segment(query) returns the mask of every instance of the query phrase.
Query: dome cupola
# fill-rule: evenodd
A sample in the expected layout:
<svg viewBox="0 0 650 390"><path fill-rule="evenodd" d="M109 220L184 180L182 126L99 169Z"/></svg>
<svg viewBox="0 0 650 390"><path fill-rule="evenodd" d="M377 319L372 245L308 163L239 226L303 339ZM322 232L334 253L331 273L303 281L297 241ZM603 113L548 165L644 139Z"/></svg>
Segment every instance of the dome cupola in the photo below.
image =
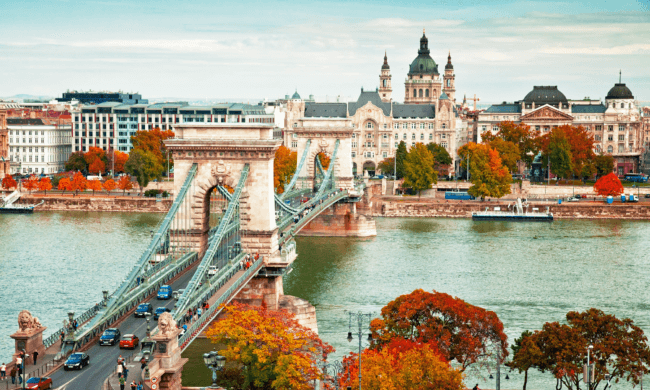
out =
<svg viewBox="0 0 650 390"><path fill-rule="evenodd" d="M381 68L383 70L389 70L390 68L387 61L387 54L385 51L384 62Z"/></svg>
<svg viewBox="0 0 650 390"><path fill-rule="evenodd" d="M612 99L635 99L630 89L623 83L616 83L614 87L611 88L607 94L606 98L607 100Z"/></svg>
<svg viewBox="0 0 650 390"><path fill-rule="evenodd" d="M423 31L423 35L420 41L420 47L418 51L418 55L414 61L410 65L409 75L418 74L438 74L438 69L437 65L434 60L430 56L430 51L428 47L428 40L426 36Z"/></svg>
<svg viewBox="0 0 650 390"><path fill-rule="evenodd" d="M453 70L453 66L451 62L451 58L450 53L449 51L448 60L448 61L446 65L445 66L445 70Z"/></svg>

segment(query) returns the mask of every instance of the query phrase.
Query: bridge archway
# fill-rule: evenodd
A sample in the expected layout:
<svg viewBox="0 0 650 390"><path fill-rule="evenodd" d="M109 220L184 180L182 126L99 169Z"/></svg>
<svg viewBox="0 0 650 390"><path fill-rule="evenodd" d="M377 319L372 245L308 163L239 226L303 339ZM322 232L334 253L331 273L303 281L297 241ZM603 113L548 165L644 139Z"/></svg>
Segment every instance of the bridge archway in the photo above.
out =
<svg viewBox="0 0 650 390"><path fill-rule="evenodd" d="M366 176L366 174L371 177L375 175L376 170L376 166L374 162L372 161L366 161L365 163L364 161L363 168L364 176Z"/></svg>

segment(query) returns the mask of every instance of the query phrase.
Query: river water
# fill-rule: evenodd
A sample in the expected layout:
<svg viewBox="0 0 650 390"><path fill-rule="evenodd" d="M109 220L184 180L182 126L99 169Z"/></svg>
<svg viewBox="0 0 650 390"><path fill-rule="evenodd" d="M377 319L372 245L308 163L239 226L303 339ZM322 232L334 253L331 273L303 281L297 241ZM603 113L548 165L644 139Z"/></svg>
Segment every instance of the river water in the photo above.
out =
<svg viewBox="0 0 650 390"><path fill-rule="evenodd" d="M297 238L299 257L284 282L285 293L306 299L316 306L320 336L338 350L332 360L357 348L357 340L347 343L348 318L344 310L370 312L378 316L382 307L396 297L419 288L444 292L498 313L511 343L524 330L539 329L546 321L563 321L567 312L595 307L619 317L631 317L647 334L650 330L648 314L650 259L647 248L650 237L650 223L637 221L557 221L550 223L473 222L465 219L377 219L377 238ZM101 290L114 290L148 243L151 231L163 216L154 214L64 212L42 212L31 215L0 215L0 299L2 306L0 321L0 360L10 358L14 342L8 336L16 330L18 311L27 308L47 327L46 336L58 329L69 310L80 313L101 299ZM531 373L528 389L552 389L555 383L550 374ZM521 388L524 376L510 372L507 382L503 373L501 387L505 389ZM465 380L470 388L478 381L480 388L495 388L485 370L483 379L473 374ZM614 389L631 387L619 383Z"/></svg>

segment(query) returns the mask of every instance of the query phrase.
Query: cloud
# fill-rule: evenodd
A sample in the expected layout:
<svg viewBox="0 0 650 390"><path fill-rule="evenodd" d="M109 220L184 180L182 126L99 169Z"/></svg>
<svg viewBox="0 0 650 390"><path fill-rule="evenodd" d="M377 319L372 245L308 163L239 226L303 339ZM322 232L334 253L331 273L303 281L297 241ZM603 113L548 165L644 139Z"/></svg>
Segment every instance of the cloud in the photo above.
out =
<svg viewBox="0 0 650 390"><path fill-rule="evenodd" d="M598 55L629 55L642 54L646 52L650 54L650 44L630 44L632 45L627 45L612 47L547 47L539 49L541 52L549 54L569 54L573 55L577 54Z"/></svg>

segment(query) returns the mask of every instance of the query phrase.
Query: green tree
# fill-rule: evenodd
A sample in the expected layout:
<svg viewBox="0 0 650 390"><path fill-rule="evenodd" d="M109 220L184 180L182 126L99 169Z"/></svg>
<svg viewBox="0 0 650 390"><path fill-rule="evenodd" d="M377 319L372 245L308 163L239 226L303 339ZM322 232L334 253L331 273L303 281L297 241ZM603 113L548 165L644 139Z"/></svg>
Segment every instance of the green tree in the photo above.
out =
<svg viewBox="0 0 650 390"><path fill-rule="evenodd" d="M390 157L392 158L387 158L383 160L378 164L378 169L383 173L381 174L390 175L394 175L395 171L394 158Z"/></svg>
<svg viewBox="0 0 650 390"><path fill-rule="evenodd" d="M405 174L404 173L404 163L408 154L406 144L403 140L398 145L396 153L397 162L396 173L396 179L404 178Z"/></svg>
<svg viewBox="0 0 650 390"><path fill-rule="evenodd" d="M531 368L539 368L542 358L542 354L535 341L534 334L527 330L522 333L520 337L515 339L514 343L511 347L513 354L512 360L506 363L506 366L512 369L517 369L520 373L524 372L525 376L522 390L526 390L528 375L528 370Z"/></svg>
<svg viewBox="0 0 650 390"><path fill-rule="evenodd" d="M87 171L87 163L84 156L84 152L78 151L80 152L75 152L70 155L68 160L65 165L65 171L79 171L83 172Z"/></svg>
<svg viewBox="0 0 650 390"><path fill-rule="evenodd" d="M498 152L504 166L506 166L511 173L517 171L517 162L521 157L520 153L519 148L516 144L510 141L506 141L501 138L496 137L487 144Z"/></svg>
<svg viewBox="0 0 650 390"><path fill-rule="evenodd" d="M551 134L549 142L549 155L551 166L551 172L561 178L567 179L573 175L573 166L571 148L570 144L563 132L555 132Z"/></svg>
<svg viewBox="0 0 650 390"><path fill-rule="evenodd" d="M434 143L427 143L427 148L432 154L434 158L434 170L438 171L441 175L446 176L448 173L449 166L453 161L447 149L438 144Z"/></svg>
<svg viewBox="0 0 650 390"><path fill-rule="evenodd" d="M125 166L126 172L135 177L140 187L141 193L152 179L158 178L158 179L162 178L163 167L156 157L152 152L141 149L133 149Z"/></svg>
<svg viewBox="0 0 650 390"><path fill-rule="evenodd" d="M601 154L596 156L594 160L596 172L597 176L600 177L604 176L614 171L615 165L615 161L613 157L614 156Z"/></svg>
<svg viewBox="0 0 650 390"><path fill-rule="evenodd" d="M417 143L409 151L404 162L404 186L409 187L418 192L418 197L420 197L420 190L429 189L433 183L437 183L437 171L434 170L434 160L433 156L426 146L421 143Z"/></svg>
<svg viewBox="0 0 650 390"><path fill-rule="evenodd" d="M461 167L467 170L467 164L469 159L470 182L473 184L467 192L476 197L487 197L487 196L499 198L510 193L510 185L512 178L506 167L503 164L498 152L487 145L470 142L459 148L458 153L462 158Z"/></svg>

